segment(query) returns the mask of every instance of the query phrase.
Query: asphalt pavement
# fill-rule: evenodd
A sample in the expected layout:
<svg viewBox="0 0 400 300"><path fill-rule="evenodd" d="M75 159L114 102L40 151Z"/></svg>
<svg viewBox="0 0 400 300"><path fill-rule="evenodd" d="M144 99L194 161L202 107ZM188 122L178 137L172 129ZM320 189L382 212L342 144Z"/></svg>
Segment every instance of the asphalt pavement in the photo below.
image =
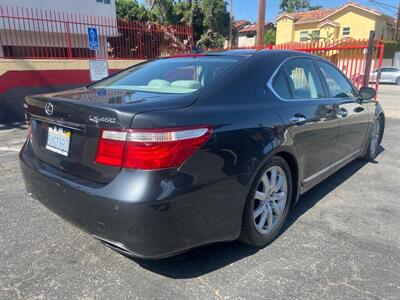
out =
<svg viewBox="0 0 400 300"><path fill-rule="evenodd" d="M360 160L354 161L304 195L290 213L284 232L274 243L262 249L253 248L237 242L223 243L202 247L172 258L156 261L133 260L116 253L61 219L34 200L25 191L18 165L18 153L27 132L23 125L0 126L0 299L227 299L400 299L400 86L381 85L380 100L387 114L386 129L380 153L374 164Z"/></svg>

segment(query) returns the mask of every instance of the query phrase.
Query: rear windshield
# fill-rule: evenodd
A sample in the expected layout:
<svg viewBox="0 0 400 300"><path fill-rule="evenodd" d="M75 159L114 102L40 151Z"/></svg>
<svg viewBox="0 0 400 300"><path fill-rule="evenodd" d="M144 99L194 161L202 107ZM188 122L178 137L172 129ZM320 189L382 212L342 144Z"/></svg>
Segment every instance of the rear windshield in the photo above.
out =
<svg viewBox="0 0 400 300"><path fill-rule="evenodd" d="M135 67L130 68L105 80L91 86L91 88L112 89L124 89L134 91L165 93L190 93L208 85L228 71L242 59L242 57L218 56L197 56L199 57L170 58L157 60Z"/></svg>

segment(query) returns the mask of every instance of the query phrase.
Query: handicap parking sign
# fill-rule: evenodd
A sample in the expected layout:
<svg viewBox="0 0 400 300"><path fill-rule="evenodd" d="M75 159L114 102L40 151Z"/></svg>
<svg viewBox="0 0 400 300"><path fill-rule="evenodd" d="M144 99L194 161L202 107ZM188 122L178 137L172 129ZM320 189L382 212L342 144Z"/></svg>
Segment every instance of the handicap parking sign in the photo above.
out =
<svg viewBox="0 0 400 300"><path fill-rule="evenodd" d="M88 30L88 48L91 50L97 50L99 49L99 45L98 38L97 28L91 27L89 27Z"/></svg>

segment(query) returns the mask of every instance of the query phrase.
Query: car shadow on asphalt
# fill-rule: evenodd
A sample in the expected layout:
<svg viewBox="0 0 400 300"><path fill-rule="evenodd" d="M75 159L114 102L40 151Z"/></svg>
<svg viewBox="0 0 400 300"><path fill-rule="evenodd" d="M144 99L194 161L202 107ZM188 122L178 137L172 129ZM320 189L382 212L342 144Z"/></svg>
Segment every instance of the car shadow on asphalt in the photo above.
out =
<svg viewBox="0 0 400 300"><path fill-rule="evenodd" d="M164 276L176 279L185 279L197 277L215 271L244 258L252 255L263 249L255 247L236 241L232 242L226 242L213 244L197 248L181 254L172 257L159 260L147 260L132 258L131 259L142 267L148 270ZM352 176L369 162L362 159L357 159L347 165L303 195L295 206L293 206L281 234L285 232L291 226L306 212L314 206L329 193L335 189ZM384 151L384 147L380 146L378 155Z"/></svg>

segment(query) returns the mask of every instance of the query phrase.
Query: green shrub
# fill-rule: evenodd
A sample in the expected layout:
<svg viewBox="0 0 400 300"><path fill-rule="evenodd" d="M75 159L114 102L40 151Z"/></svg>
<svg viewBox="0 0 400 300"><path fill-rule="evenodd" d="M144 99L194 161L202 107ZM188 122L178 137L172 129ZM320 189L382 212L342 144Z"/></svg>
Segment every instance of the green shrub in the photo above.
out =
<svg viewBox="0 0 400 300"><path fill-rule="evenodd" d="M395 52L400 51L400 41L384 41L384 58L391 59L394 57Z"/></svg>

